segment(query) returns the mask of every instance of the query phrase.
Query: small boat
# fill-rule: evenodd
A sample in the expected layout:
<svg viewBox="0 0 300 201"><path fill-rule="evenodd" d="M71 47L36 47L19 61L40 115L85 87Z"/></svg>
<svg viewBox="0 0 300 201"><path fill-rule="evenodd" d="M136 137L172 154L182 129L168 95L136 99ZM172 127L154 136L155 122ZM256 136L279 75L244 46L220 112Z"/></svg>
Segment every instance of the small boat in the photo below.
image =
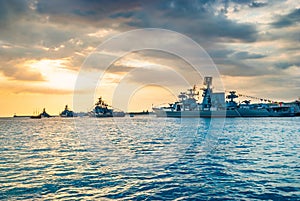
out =
<svg viewBox="0 0 300 201"><path fill-rule="evenodd" d="M124 117L125 115L126 114L122 111L114 111L114 109L103 101L102 98L101 96L95 104L95 106L93 110L89 112L89 116L92 117L102 118L111 117Z"/></svg>
<svg viewBox="0 0 300 201"><path fill-rule="evenodd" d="M68 109L68 105L66 105L64 111L63 110L60 114L60 117L74 117L75 116L73 111L72 111Z"/></svg>

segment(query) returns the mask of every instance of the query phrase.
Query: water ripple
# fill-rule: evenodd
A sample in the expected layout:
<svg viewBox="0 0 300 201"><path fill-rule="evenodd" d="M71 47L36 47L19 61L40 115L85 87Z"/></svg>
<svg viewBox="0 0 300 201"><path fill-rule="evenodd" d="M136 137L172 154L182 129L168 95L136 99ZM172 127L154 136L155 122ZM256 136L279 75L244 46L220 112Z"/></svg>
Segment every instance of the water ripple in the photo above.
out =
<svg viewBox="0 0 300 201"><path fill-rule="evenodd" d="M110 119L77 118L73 119L63 119L57 118L36 120L28 119L0 119L0 185L0 200L141 200L300 200L300 147L299 142L300 132L299 118L271 118L227 119L223 131L212 135L208 133L211 120L203 119L186 119L182 121L178 119L163 119L147 116L143 117Z"/></svg>

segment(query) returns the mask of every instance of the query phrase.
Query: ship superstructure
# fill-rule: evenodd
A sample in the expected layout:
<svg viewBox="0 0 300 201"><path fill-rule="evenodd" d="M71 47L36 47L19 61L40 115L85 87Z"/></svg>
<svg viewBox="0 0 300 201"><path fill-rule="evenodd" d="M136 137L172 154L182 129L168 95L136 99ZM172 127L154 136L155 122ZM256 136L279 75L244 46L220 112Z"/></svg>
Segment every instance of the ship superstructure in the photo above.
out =
<svg viewBox="0 0 300 201"><path fill-rule="evenodd" d="M60 114L61 117L74 117L75 116L73 111L69 110L68 105L66 105L64 111L63 110Z"/></svg>
<svg viewBox="0 0 300 201"><path fill-rule="evenodd" d="M106 117L124 117L125 115L126 114L122 111L114 111L114 109L106 103L104 101L101 96L100 98L99 96L97 103L96 101L94 109L90 112L89 111L89 116L92 117L97 117L101 118Z"/></svg>

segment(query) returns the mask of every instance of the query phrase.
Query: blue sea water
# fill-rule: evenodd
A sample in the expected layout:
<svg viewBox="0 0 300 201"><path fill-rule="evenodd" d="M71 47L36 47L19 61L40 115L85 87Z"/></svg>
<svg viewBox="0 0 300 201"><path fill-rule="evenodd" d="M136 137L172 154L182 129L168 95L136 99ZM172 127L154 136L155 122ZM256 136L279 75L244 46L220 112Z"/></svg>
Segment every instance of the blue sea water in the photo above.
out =
<svg viewBox="0 0 300 201"><path fill-rule="evenodd" d="M211 119L185 119L157 118L153 116L137 116L133 118L60 118L38 119L16 118L0 119L0 200L180 200L300 200L300 118L249 118Z"/></svg>

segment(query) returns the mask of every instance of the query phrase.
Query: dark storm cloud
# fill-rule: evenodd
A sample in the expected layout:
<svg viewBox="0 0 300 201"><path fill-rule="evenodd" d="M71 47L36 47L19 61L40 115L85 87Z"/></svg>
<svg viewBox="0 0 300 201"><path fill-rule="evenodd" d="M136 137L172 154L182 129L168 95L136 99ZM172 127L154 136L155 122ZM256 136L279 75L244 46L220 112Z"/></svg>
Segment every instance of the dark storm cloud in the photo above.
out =
<svg viewBox="0 0 300 201"><path fill-rule="evenodd" d="M300 61L298 62L294 62L282 61L284 62L279 62L275 63L275 67L279 69L287 69L293 66L295 66L300 67Z"/></svg>
<svg viewBox="0 0 300 201"><path fill-rule="evenodd" d="M1 29L2 31L4 27L8 26L27 12L28 8L26 1L12 0L0 0L0 23Z"/></svg>
<svg viewBox="0 0 300 201"><path fill-rule="evenodd" d="M239 60L248 59L258 59L266 57L266 55L259 54L255 53L251 53L244 51L240 51L242 52L237 52L232 55L232 58L239 59Z"/></svg>
<svg viewBox="0 0 300 201"><path fill-rule="evenodd" d="M268 5L268 3L264 2L258 2L254 1L250 3L249 6L249 7L253 8L257 8L264 7Z"/></svg>
<svg viewBox="0 0 300 201"><path fill-rule="evenodd" d="M133 17L135 12L133 11L126 12L125 10L125 12L121 12L115 13L109 16L111 18L129 18Z"/></svg>
<svg viewBox="0 0 300 201"><path fill-rule="evenodd" d="M253 77L257 76L274 74L274 72L269 70L265 68L261 68L261 66L253 66L237 60L223 59L225 60L216 60L215 63L218 64L219 64L218 67L222 75L226 75L235 77L236 76L240 76Z"/></svg>
<svg viewBox="0 0 300 201"><path fill-rule="evenodd" d="M130 26L143 28L148 27L153 27L169 29L183 33L194 38L202 38L215 40L220 39L227 38L230 40L238 40L248 42L254 42L257 38L257 31L255 26L251 24L240 23L230 20L219 11L218 15L212 5L215 1L162 1L155 4L145 3L143 4L143 9L135 12L135 14L129 13L120 13L120 16L130 15L132 19L128 24Z"/></svg>
<svg viewBox="0 0 300 201"><path fill-rule="evenodd" d="M253 0L225 0L225 2L233 2L237 4L249 4L253 2Z"/></svg>
<svg viewBox="0 0 300 201"><path fill-rule="evenodd" d="M271 3L267 4L262 1L244 0L224 0L220 1L212 0L168 1L143 1L121 0L115 1L93 0L39 0L31 9L28 1L6 0L0 0L0 25L14 24L8 29L1 29L0 41L8 42L13 48L16 43L19 47L13 49L15 50L0 49L1 56L16 58L41 59L45 58L52 59L58 59L71 56L73 64L70 64L70 69L78 69L73 66L79 66L84 59L83 51L89 47L96 47L104 40L86 35L95 33L100 29L110 27L116 33L138 28L147 28L151 27L168 29L185 34L200 44L205 48L216 63L220 65L225 74L240 75L246 75L250 76L267 73L240 62L242 60L259 59L267 56L245 51L237 52L226 44L252 43L259 42L257 24L239 22L227 15L230 7L238 12L242 10L267 9L263 12L268 12L267 8ZM288 15L279 17L273 25L277 27L292 25L300 21L299 17L300 9L296 9ZM27 79L21 77L22 69L13 67L11 71L7 66L1 70L8 77ZM123 66L110 70L115 73L123 73L131 70ZM43 79L36 74L31 77L37 80ZM81 53L80 59L74 52ZM227 70L221 65L230 66ZM293 39L300 37L295 33ZM160 57L168 60L167 55ZM280 32L278 38L283 36ZM114 35L109 32L109 36ZM288 36L289 32L284 34Z"/></svg>
<svg viewBox="0 0 300 201"><path fill-rule="evenodd" d="M63 0L65 1L57 0L40 0L37 5L37 11L42 14L59 15L67 17L80 17L85 20L90 21L94 21L101 20L104 18L115 14L113 13L118 13L138 8L139 6L139 1L121 0L112 1L98 0L88 0L90 1L82 0Z"/></svg>
<svg viewBox="0 0 300 201"><path fill-rule="evenodd" d="M136 69L127 74L127 79L131 82L139 84L144 83L148 83L160 85L165 85L174 86L178 87L185 83L190 82L188 81L194 80L190 77L185 77L185 75L173 70L168 70L166 69L160 70L152 68L153 69L150 68L146 69ZM199 81L199 76L198 79Z"/></svg>
<svg viewBox="0 0 300 201"><path fill-rule="evenodd" d="M294 25L299 24L300 20L300 8L294 10L293 11L286 15L282 15L278 17L278 19L274 22L271 24L276 28L281 28L289 26L293 26Z"/></svg>
<svg viewBox="0 0 300 201"><path fill-rule="evenodd" d="M215 48L208 50L208 54L213 58L225 58L227 57L234 52L233 50L225 49L226 48L222 49L219 47L221 49Z"/></svg>
<svg viewBox="0 0 300 201"><path fill-rule="evenodd" d="M67 26L62 27L52 24L50 24L46 21L45 16L40 16L36 15L32 6L32 1L26 0L0 0L0 19L1 31L0 29L1 36L0 40L13 44L17 44L19 46L27 47L27 52L31 52L35 45L40 45L48 47L54 47L72 37L77 34Z"/></svg>
<svg viewBox="0 0 300 201"><path fill-rule="evenodd" d="M206 37L212 36L219 37L223 37L235 40L240 40L246 42L253 42L257 40L257 31L255 27L255 26L248 24L241 24L227 19L220 16L218 16L212 23L208 23L201 26L204 26L199 30L201 34L202 29Z"/></svg>
<svg viewBox="0 0 300 201"><path fill-rule="evenodd" d="M48 18L52 25L47 27L46 23L16 27L15 33L11 36L5 34L7 37L16 42L25 43L25 42L34 43L38 40L43 40L44 45L48 47L55 46L79 34L81 34L92 25L99 28L110 27L121 19L128 19L122 25L126 24L134 28L138 27L141 28L153 27L171 29L186 34L194 39L205 40L209 38L213 40L221 39L238 40L248 42L254 42L257 38L257 33L255 25L239 23L228 19L220 13L215 15L212 6L216 1L150 1L110 1L92 0L88 1L82 0L54 0L50 1L46 0L40 0L34 7L36 12L42 16ZM8 13L16 13L12 16L17 16L27 11L30 6L23 1L19 4L15 1L1 1L3 10L2 15L8 16ZM232 1L239 4L253 2L251 1ZM11 17L1 17L3 21ZM76 24L81 26L81 30L76 28ZM55 25L53 23L57 23L64 26ZM7 12L6 6L10 8Z"/></svg>

